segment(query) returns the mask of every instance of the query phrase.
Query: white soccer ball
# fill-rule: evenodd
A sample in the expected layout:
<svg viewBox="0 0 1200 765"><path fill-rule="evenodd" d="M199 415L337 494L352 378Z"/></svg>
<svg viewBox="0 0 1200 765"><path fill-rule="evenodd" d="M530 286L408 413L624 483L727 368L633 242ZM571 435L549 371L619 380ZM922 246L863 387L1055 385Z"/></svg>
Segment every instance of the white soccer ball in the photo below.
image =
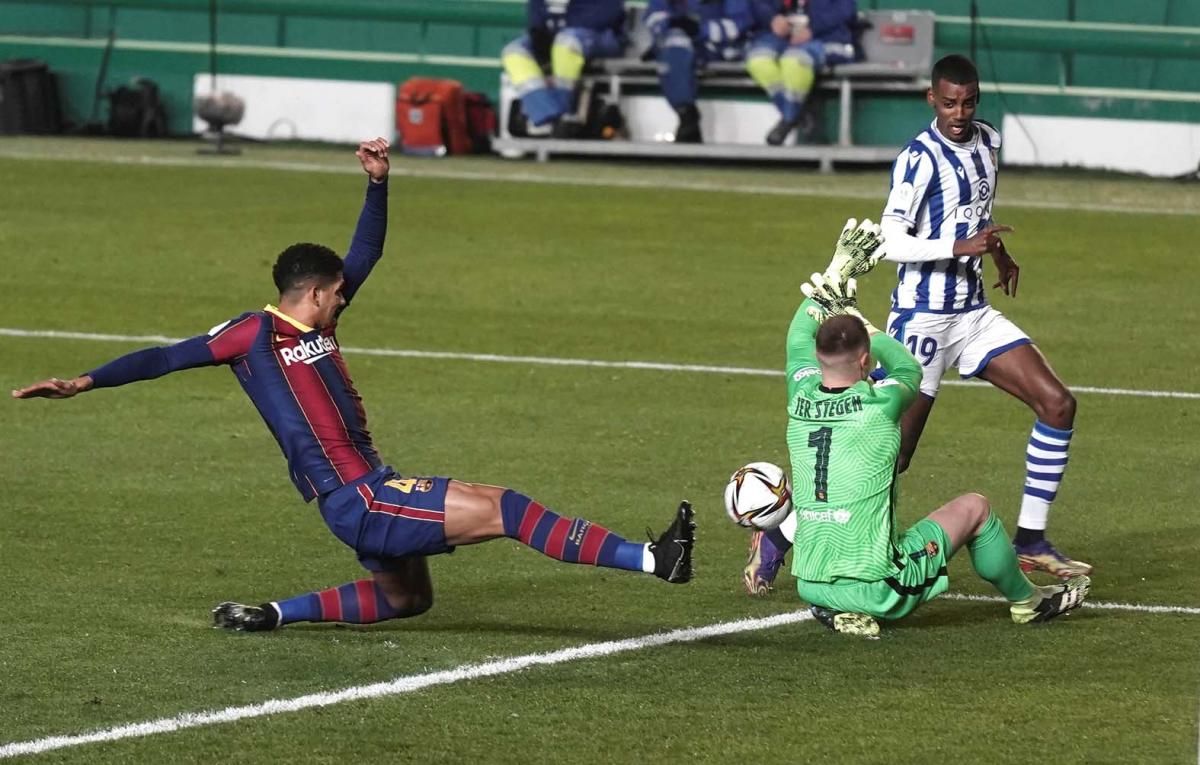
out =
<svg viewBox="0 0 1200 765"><path fill-rule="evenodd" d="M790 478L784 470L775 464L764 462L753 462L739 469L731 476L724 493L726 511L731 519L740 526L762 530L768 530L777 527L792 510Z"/></svg>

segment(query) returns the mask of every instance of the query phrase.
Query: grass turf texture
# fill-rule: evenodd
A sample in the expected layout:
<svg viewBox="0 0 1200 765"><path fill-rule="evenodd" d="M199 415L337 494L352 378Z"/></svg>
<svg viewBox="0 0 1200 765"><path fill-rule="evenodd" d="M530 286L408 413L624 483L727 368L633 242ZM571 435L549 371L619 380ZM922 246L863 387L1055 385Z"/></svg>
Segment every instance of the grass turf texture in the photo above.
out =
<svg viewBox="0 0 1200 765"><path fill-rule="evenodd" d="M222 598L259 602L359 577L353 557L295 495L276 447L227 370L199 370L71 400L4 403L5 502L0 505L0 546L8 604L0 629L0 744L366 683L504 657L797 608L789 576L769 600L747 600L737 581L747 535L724 520L720 493L728 473L753 458L786 463L782 379L347 356L383 456L401 471L512 485L565 513L586 516L629 536L664 525L678 497L692 498L701 522L695 582L672 588L648 577L557 564L508 540L465 549L432 561L437 604L425 617L366 628L292 627L273 635L229 635L207 629L207 610ZM1005 762L1053 750L1056 762L1190 762L1195 756L1200 617L1088 610L1040 629L1013 626L1001 604L937 601L871 643L837 638L812 622L434 688L409 695L41 755L46 761L211 761L234 749L308 761L371 759L593 762L678 757L717 763L754 757L862 762L928 759ZM777 368L800 280L824 265L845 217L876 216L882 201L399 177L393 181L388 251L338 331L342 345ZM307 239L345 248L361 201L362 177L249 169L121 166L0 159L3 269L0 327L187 336L273 299L268 266L282 246ZM1186 216L1069 212L1005 206L1009 185L1034 202L1045 185L1059 202L1095 202L1088 178L1006 176L996 217L1018 229L1007 241L1023 269L1020 298L992 300L1035 338L1068 384L1196 391L1188 350L1198 313L1184 261L1194 225ZM1070 553L1096 564L1095 600L1200 606L1195 560L1199 402L1082 394L1072 463L1051 520L1052 537ZM908 524L958 492L984 491L1012 530L1031 415L997 390L948 388L940 398L911 472L903 478L901 520ZM137 345L0 337L0 382L9 387L84 370ZM1193 202L1177 185L1103 180L1149 207ZM867 313L882 322L893 277L886 266L860 285ZM962 554L951 568L956 591L987 594ZM93 144L45 141L0 146L69 156ZM727 183L781 183L781 173L721 171ZM191 147L123 145L117 151L189 158ZM304 150L302 159L352 168L351 154ZM858 194L862 176L828 180L830 193ZM529 165L438 165L525 174ZM645 171L603 168L603 176L645 178ZM824 181L792 172L799 186Z"/></svg>

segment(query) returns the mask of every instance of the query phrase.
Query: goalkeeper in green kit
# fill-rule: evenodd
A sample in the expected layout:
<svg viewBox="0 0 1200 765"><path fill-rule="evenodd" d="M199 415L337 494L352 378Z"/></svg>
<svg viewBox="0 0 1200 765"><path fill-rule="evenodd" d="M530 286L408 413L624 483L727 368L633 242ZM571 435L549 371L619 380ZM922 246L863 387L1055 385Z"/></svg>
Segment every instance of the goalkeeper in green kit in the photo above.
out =
<svg viewBox="0 0 1200 765"><path fill-rule="evenodd" d="M966 494L951 500L905 531L895 528L896 460L900 444L899 418L916 396L921 378L921 365L900 342L874 328L857 310L854 278L868 272L881 258L879 227L866 220L860 226L851 218L842 232L830 267L801 288L807 297L793 318L787 337L788 447L792 466L794 511L781 528L784 539L794 543L793 569L800 597L811 604L814 616L834 631L870 637L879 635L878 619L897 620L948 589L947 564L957 549L967 546L974 570L1009 600L1012 619L1018 623L1044 622L1080 606L1089 592L1090 579L1082 575L1052 586L1035 586L1024 575L1003 526L981 494ZM888 376L875 384L867 378L877 360Z"/></svg>

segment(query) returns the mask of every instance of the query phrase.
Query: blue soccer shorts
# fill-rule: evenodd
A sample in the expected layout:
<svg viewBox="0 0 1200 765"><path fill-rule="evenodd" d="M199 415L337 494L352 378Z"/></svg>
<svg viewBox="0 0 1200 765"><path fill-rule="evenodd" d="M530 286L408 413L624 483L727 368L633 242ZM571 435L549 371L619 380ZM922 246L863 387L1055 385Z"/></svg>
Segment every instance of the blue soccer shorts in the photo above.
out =
<svg viewBox="0 0 1200 765"><path fill-rule="evenodd" d="M352 482L322 497L319 501L321 514L328 528L344 543L354 549L362 566L372 572L389 570L390 562L399 559L452 552L453 547L447 544L444 529L445 501L450 479L445 477L404 477L384 465L358 481Z"/></svg>

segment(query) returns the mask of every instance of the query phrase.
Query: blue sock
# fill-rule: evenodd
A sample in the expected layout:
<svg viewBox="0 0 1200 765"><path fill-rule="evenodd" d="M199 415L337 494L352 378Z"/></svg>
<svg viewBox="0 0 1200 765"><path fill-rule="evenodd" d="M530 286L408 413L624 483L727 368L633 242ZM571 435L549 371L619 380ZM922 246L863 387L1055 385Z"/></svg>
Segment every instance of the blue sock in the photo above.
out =
<svg viewBox="0 0 1200 765"><path fill-rule="evenodd" d="M780 554L784 554L793 547L793 542L789 539L776 527L765 532L766 538L773 544Z"/></svg>
<svg viewBox="0 0 1200 765"><path fill-rule="evenodd" d="M508 489L501 497L501 511L505 534L556 560L643 572L645 544L630 542L608 530L585 519L562 517L524 495Z"/></svg>
<svg viewBox="0 0 1200 765"><path fill-rule="evenodd" d="M300 621L321 622L338 622L358 624L367 624L399 617L405 615L390 605L373 579L363 579L325 590L311 592L274 603L280 614L279 625Z"/></svg>

